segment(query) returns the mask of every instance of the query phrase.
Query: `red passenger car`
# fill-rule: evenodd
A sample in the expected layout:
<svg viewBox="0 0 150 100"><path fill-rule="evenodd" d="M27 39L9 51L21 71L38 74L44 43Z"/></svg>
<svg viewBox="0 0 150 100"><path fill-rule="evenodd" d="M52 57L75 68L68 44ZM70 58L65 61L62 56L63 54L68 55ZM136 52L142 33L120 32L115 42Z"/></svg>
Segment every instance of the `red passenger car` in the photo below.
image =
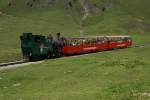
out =
<svg viewBox="0 0 150 100"><path fill-rule="evenodd" d="M63 41L64 45L62 49L62 53L65 55L80 54L85 53L96 52L100 51L109 50L121 48L124 48L131 47L132 43L132 39L128 36L98 36L94 37L84 37L74 38L76 37L68 38L64 38Z"/></svg>

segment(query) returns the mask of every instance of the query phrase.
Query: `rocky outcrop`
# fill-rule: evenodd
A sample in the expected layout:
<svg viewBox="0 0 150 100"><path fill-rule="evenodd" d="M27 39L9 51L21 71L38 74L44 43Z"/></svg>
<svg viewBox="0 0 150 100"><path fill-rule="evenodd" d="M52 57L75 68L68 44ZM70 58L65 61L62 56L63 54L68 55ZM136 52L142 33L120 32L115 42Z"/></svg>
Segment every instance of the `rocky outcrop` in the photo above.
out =
<svg viewBox="0 0 150 100"><path fill-rule="evenodd" d="M79 0L80 3L84 11L83 10L84 13L82 19L82 21L86 20L89 15L89 4L88 0Z"/></svg>
<svg viewBox="0 0 150 100"><path fill-rule="evenodd" d="M3 14L0 10L0 15L2 15Z"/></svg>

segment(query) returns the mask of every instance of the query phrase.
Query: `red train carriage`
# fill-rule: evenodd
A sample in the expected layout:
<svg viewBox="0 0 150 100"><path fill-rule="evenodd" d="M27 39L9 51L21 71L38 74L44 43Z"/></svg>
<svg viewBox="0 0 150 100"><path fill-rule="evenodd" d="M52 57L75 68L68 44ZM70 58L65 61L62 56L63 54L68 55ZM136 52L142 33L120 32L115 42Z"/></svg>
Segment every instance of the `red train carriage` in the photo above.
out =
<svg viewBox="0 0 150 100"><path fill-rule="evenodd" d="M65 55L80 54L84 53L95 52L107 50L121 48L126 48L131 46L132 45L132 41L130 37L128 36L99 36L95 37L87 37L73 38L75 37L69 38L64 38L63 41L64 45L62 49L62 53Z"/></svg>
<svg viewBox="0 0 150 100"><path fill-rule="evenodd" d="M73 37L69 38L65 37L66 38L60 37L60 33L57 33L57 35L56 39L52 39L54 38L50 35L48 36L36 35L31 34L33 33L23 33L20 38L21 40L21 47L23 55L23 56L29 60L39 60L49 58L59 57L67 55L81 54L85 53L102 51L107 50L115 49L120 48L126 48L131 46L132 44L132 39L128 36L105 36L87 37L76 37L78 38Z"/></svg>

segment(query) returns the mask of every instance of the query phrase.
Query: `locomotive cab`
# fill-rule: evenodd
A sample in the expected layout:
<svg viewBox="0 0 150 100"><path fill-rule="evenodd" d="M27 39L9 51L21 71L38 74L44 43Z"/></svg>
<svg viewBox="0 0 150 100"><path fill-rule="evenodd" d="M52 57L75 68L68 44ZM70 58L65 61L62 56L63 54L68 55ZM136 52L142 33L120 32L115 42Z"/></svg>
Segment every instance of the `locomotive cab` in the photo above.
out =
<svg viewBox="0 0 150 100"><path fill-rule="evenodd" d="M39 60L47 58L51 56L52 56L53 48L52 49L53 44L51 38L47 37L48 36L36 35L32 35L32 33L22 33L24 34L20 37L21 41L21 46L23 57L24 59L31 60Z"/></svg>

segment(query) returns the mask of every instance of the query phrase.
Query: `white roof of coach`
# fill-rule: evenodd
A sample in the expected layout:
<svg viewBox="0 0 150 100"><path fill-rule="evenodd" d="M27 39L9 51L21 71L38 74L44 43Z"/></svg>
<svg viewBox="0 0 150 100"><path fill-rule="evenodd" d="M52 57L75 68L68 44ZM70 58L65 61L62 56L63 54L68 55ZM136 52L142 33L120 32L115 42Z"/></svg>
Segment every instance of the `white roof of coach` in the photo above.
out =
<svg viewBox="0 0 150 100"><path fill-rule="evenodd" d="M118 37L124 38L122 37L131 37L126 35L127 36L123 35L125 36L122 35L122 36L113 35L115 36L93 36L81 37L65 37L65 39L82 39L93 38L97 38L108 37L112 37L110 38L115 37L119 38Z"/></svg>

